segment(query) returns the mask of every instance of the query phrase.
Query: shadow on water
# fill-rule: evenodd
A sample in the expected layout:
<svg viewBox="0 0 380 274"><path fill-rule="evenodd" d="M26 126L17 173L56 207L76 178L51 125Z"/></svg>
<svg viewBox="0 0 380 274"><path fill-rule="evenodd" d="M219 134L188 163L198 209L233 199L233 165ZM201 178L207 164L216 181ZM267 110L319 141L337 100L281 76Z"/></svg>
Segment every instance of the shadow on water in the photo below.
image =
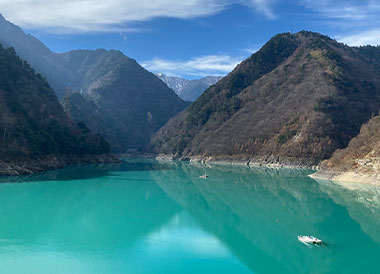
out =
<svg viewBox="0 0 380 274"><path fill-rule="evenodd" d="M119 166L118 171L124 171L128 172L135 171L148 171L163 170L167 170L174 169L175 167L171 162L167 161L158 161L154 159L140 159L136 158L138 159L124 159L124 160L123 164Z"/></svg>
<svg viewBox="0 0 380 274"><path fill-rule="evenodd" d="M87 164L85 165L75 165L69 166L59 169L52 170L41 173L29 175L16 176L6 177L0 177L0 183L28 183L32 182L55 181L64 181L79 180L83 180L102 177L109 175L113 171L117 170L119 168L119 164Z"/></svg>
<svg viewBox="0 0 380 274"><path fill-rule="evenodd" d="M380 251L363 233L347 213L346 209L337 205L325 192L321 191L319 184L306 176L310 171L286 169L246 168L216 166L210 167L176 163L176 169L163 171L159 173L152 172L151 176L160 187L174 200L189 211L194 218L201 224L203 228L216 236L228 247L230 251L250 268L253 272L274 273L322 273L338 271L343 272L354 272L362 270L362 265L367 263L367 267L376 267L376 252ZM296 239L299 234L314 235L326 241L327 245L322 248L307 248ZM347 260L347 257L360 257L363 251L351 246L345 245L344 239L353 235L357 238L352 243L363 242L367 247L367 251L375 253L367 256L359 263L354 260ZM198 177L206 172L209 178L205 180ZM352 227L344 232L344 227Z"/></svg>
<svg viewBox="0 0 380 274"><path fill-rule="evenodd" d="M160 163L154 160L134 159L125 160L119 164L91 164L73 165L65 167L61 169L57 169L37 174L29 175L5 177L0 177L0 183L24 183L31 182L54 181L61 181L84 180L110 176L117 176L114 172L130 172L147 171L168 169L173 167L165 163Z"/></svg>

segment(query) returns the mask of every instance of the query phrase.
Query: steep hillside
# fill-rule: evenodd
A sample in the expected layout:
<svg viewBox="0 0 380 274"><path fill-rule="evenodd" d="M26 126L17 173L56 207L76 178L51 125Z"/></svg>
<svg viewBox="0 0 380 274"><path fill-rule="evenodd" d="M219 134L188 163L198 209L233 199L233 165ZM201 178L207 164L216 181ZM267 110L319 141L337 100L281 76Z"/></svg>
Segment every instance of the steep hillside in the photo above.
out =
<svg viewBox="0 0 380 274"><path fill-rule="evenodd" d="M73 51L62 55L65 60L70 65L68 69L77 71L76 77L69 80L74 90L82 90L81 94L77 93L71 93L62 100L66 112L76 121L84 121L88 127L106 138L111 144L113 152L124 152L130 149L138 149L143 150L150 140L151 136L171 118L186 107L187 103L183 101L159 79L153 74L145 70L135 61L127 57L118 51L95 50L97 51Z"/></svg>
<svg viewBox="0 0 380 274"><path fill-rule="evenodd" d="M51 51L40 41L34 37L28 34L25 34L21 28L8 21L0 14L0 43L4 45L4 47L12 46L16 51L17 55L28 62L34 69L45 77L56 93L58 97L62 97L66 90L65 77L72 73L66 69L63 61L58 54Z"/></svg>
<svg viewBox="0 0 380 274"><path fill-rule="evenodd" d="M13 46L18 54L23 58L48 81L60 99L67 95L63 102L67 112L76 122L85 121L89 128L107 138L115 152L124 152L130 148L144 148L149 141L152 134L161 127L172 117L188 105L182 100L169 88L155 76L144 69L134 60L127 57L119 51L112 50L108 51L103 49L93 50L77 50L59 54L51 51L41 42L32 36L24 33L22 29L7 21L0 14L0 41L9 46ZM86 112L82 107L77 108L78 104L85 104ZM81 91L82 99L73 93Z"/></svg>
<svg viewBox="0 0 380 274"><path fill-rule="evenodd" d="M223 77L217 76L208 76L200 79L190 80L179 77L168 76L161 73L156 74L169 88L173 89L180 98L186 101L190 101L192 102L196 100L207 88L213 85L219 81Z"/></svg>
<svg viewBox="0 0 380 274"><path fill-rule="evenodd" d="M74 124L64 112L49 84L26 63L17 56L13 48L4 49L0 44L0 169L0 175L10 175L33 172L70 163L83 162L104 161L113 157L98 157L98 155L107 154L110 149L109 144L102 138L91 133L83 123Z"/></svg>
<svg viewBox="0 0 380 274"><path fill-rule="evenodd" d="M321 170L310 176L317 179L327 179L344 182L357 182L380 183L380 132L380 116L376 116L363 126L362 127L359 135L351 140L347 148L341 150L337 150L329 160L322 162Z"/></svg>
<svg viewBox="0 0 380 274"><path fill-rule="evenodd" d="M275 36L256 53L242 63L232 72L209 89L188 108L170 121L158 132L152 142L152 146L157 153L170 154L180 158L194 157L220 159L237 159L260 163L270 163L312 166L331 156L336 149L346 147L350 139L357 135L362 124L380 110L380 87L378 62L367 53L365 58L363 51L357 48L351 48L319 34L304 31L293 35L288 33Z"/></svg>

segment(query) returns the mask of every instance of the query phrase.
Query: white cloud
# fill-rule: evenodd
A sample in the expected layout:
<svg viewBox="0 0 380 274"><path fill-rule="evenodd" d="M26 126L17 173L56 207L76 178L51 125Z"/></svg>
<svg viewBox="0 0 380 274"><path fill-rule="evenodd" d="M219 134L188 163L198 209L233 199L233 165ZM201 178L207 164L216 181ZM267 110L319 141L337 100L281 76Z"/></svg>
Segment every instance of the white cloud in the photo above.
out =
<svg viewBox="0 0 380 274"><path fill-rule="evenodd" d="M244 52L246 54L251 55L255 53L260 50L261 46L252 46L254 47L249 47L241 49L243 53Z"/></svg>
<svg viewBox="0 0 380 274"><path fill-rule="evenodd" d="M199 76L225 75L230 72L242 61L243 57L233 57L226 55L211 55L207 56L203 56L194 58L186 61L173 61L156 58L152 60L148 61L142 63L142 66L149 70L153 72L159 73L163 73L167 75L176 76L182 76L186 75Z"/></svg>
<svg viewBox="0 0 380 274"><path fill-rule="evenodd" d="M338 37L337 40L351 46L356 46L373 45L375 46L380 45L380 28L378 29L374 29L355 34L353 35Z"/></svg>
<svg viewBox="0 0 380 274"><path fill-rule="evenodd" d="M378 1L370 0L349 0L351 1L343 0L301 0L301 4L308 8L317 12L321 15L327 18L340 20L357 21L366 21L374 19L378 20L380 8L380 4Z"/></svg>
<svg viewBox="0 0 380 274"><path fill-rule="evenodd" d="M274 15L270 8L271 4L274 0L187 0L183 1L175 0L77 0L0 0L0 11L7 19L24 28L31 29L39 29L51 32L60 33L103 32L121 32L130 30L131 24L133 23L145 21L160 17L178 18L185 19L207 16L215 14L225 9L230 5L236 3L252 7L261 12L269 18L274 18Z"/></svg>
<svg viewBox="0 0 380 274"><path fill-rule="evenodd" d="M265 14L268 18L272 19L276 19L276 15L274 13L272 9L272 7L276 1L274 0L241 0L240 3L241 4L249 6Z"/></svg>
<svg viewBox="0 0 380 274"><path fill-rule="evenodd" d="M319 16L318 21L323 24L323 23L327 24L333 28L338 29L338 35L334 35L338 41L345 43L351 46L370 45L380 45L380 1L376 0L305 0L299 0L304 7L311 10Z"/></svg>

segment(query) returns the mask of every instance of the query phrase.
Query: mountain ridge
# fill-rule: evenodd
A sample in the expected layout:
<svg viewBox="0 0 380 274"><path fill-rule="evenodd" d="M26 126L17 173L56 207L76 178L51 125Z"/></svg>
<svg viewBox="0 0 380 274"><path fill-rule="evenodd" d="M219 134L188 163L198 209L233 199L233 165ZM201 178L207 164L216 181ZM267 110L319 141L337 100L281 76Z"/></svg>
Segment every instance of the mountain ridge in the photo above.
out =
<svg viewBox="0 0 380 274"><path fill-rule="evenodd" d="M81 90L80 94L70 93L61 100L66 112L76 121L83 121L94 131L102 135L111 143L112 151L122 153L132 149L144 150L154 132L164 125L174 115L185 108L188 104L183 101L158 78L152 73L147 71L134 60L117 51L96 50L98 51L73 51L64 54L66 59L75 61L75 65L78 69L78 78L84 81L79 81L72 79L76 90ZM88 55L97 55L97 58L92 58ZM75 87L75 81L80 84ZM88 64L89 60L93 62Z"/></svg>
<svg viewBox="0 0 380 274"><path fill-rule="evenodd" d="M154 151L183 159L234 160L242 160L246 162L255 163L315 166L321 161L330 157L336 149L346 147L350 139L358 134L362 123L368 121L372 114L379 112L380 100L380 89L378 64L369 53L370 62L364 58L363 49L350 47L340 44L328 37L317 33L303 31L295 34L287 33L276 35L257 52L237 66L231 73L209 89L184 111L169 121L153 138L152 145Z"/></svg>
<svg viewBox="0 0 380 274"><path fill-rule="evenodd" d="M102 134L110 143L114 152L125 152L131 147L145 148L151 135L162 126L174 115L189 105L182 100L158 78L143 68L133 59L126 56L121 51L100 49L94 50L74 50L63 53L56 53L47 48L42 42L30 35L25 34L22 29L0 17L0 41L9 46L13 46L18 54L29 63L38 72L45 77L65 106L67 113L77 122L84 121L94 132ZM97 122L77 107L78 103L82 103L85 108L99 118ZM76 92L84 96L81 100L76 96L71 95ZM69 112L75 109L75 114Z"/></svg>
<svg viewBox="0 0 380 274"><path fill-rule="evenodd" d="M32 173L75 163L110 162L118 161L113 157L109 155L110 146L103 138L91 133L83 123L74 124L64 112L54 92L43 78L31 68L27 62L19 58L13 48L4 49L0 44L0 102L1 110L0 117L0 175L16 175Z"/></svg>
<svg viewBox="0 0 380 274"><path fill-rule="evenodd" d="M56 93L59 98L62 97L65 90L65 85L61 82L62 75L69 73L65 68L63 63L58 54L53 52L39 40L33 36L24 32L20 27L8 21L0 14L0 43L7 47L12 46L16 51L17 55L28 62L34 69L45 77Z"/></svg>

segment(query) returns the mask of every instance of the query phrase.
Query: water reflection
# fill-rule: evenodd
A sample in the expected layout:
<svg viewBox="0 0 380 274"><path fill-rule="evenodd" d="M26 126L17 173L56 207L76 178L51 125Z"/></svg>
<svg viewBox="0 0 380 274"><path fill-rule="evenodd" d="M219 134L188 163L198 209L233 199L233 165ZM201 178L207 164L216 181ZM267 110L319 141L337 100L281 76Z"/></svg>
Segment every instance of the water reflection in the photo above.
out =
<svg viewBox="0 0 380 274"><path fill-rule="evenodd" d="M178 162L163 162L134 160L118 165L83 166L73 167L35 176L17 178L15 185L4 179L0 187L0 273L16 273L15 268L25 265L33 266L36 259L48 264L54 270L57 262L72 267L62 273L245 273L368 273L377 271L380 254L379 235L379 194L377 189L347 189L329 184L321 184L307 177L308 171L285 169L246 168L196 165ZM308 248L297 241L297 234L311 234L323 239L328 244L321 248ZM36 269L32 273L53 273L45 270ZM208 180L198 178L205 173L209 175Z"/></svg>
<svg viewBox="0 0 380 274"><path fill-rule="evenodd" d="M321 190L328 194L333 199L335 203L339 204L347 208L349 214L353 219L359 223L363 231L369 235L373 240L380 244L380 190L379 186L368 184L359 184L351 183L343 184L337 184L326 181L319 181Z"/></svg>
<svg viewBox="0 0 380 274"><path fill-rule="evenodd" d="M120 180L120 173L108 173L115 167L110 166L105 169L108 175L93 179L90 173L88 176L76 176L77 180L63 181L47 181L52 178L50 173L42 182L35 181L31 184L0 184L0 239L0 244L16 240L20 242L20 246L43 245L48 241L56 249L67 248L76 250L83 248L89 251L110 247L114 248L131 244L139 238L156 230L171 219L180 208L148 177L142 177L138 174L131 173L135 180ZM94 171L94 167L72 167L64 170L74 173L83 174Z"/></svg>
<svg viewBox="0 0 380 274"><path fill-rule="evenodd" d="M119 169L120 164L85 164L81 165L76 165L68 166L64 168L60 169L56 169L40 173L29 175L16 176L4 177L0 177L0 183L28 183L32 182L53 181L61 181L80 180L84 180L93 178L97 178L107 176L111 172Z"/></svg>
<svg viewBox="0 0 380 274"><path fill-rule="evenodd" d="M243 262L254 272L276 273L280 272L301 273L324 273L332 271L338 266L343 270L360 269L359 265L346 259L343 253L348 251L353 255L360 256L361 251L346 247L342 249L335 247L336 240L342 237L349 237L346 232L340 233L338 224L335 228L333 222L338 221L349 225L352 229L348 233L354 233L359 241L364 241L372 251L374 247L346 213L345 209L337 206L320 188L319 184L307 177L308 171L282 169L276 170L260 168L253 169L232 167L214 167L210 168L179 163L176 163L176 169L163 171L159 173L151 171L151 175L159 186L174 200L189 211L203 227L207 231L215 235ZM325 240L332 247L309 250L297 242L296 237L300 234L313 234ZM209 176L207 180L198 178L206 171ZM374 266L373 256L369 256L368 262Z"/></svg>
<svg viewBox="0 0 380 274"><path fill-rule="evenodd" d="M152 159L124 159L121 163L109 164L91 164L73 165L62 168L40 173L29 175L5 177L0 177L0 183L23 183L49 181L64 181L81 180L94 179L108 176L115 172L135 172L142 171L161 170L173 168L174 167L167 162L160 163Z"/></svg>

